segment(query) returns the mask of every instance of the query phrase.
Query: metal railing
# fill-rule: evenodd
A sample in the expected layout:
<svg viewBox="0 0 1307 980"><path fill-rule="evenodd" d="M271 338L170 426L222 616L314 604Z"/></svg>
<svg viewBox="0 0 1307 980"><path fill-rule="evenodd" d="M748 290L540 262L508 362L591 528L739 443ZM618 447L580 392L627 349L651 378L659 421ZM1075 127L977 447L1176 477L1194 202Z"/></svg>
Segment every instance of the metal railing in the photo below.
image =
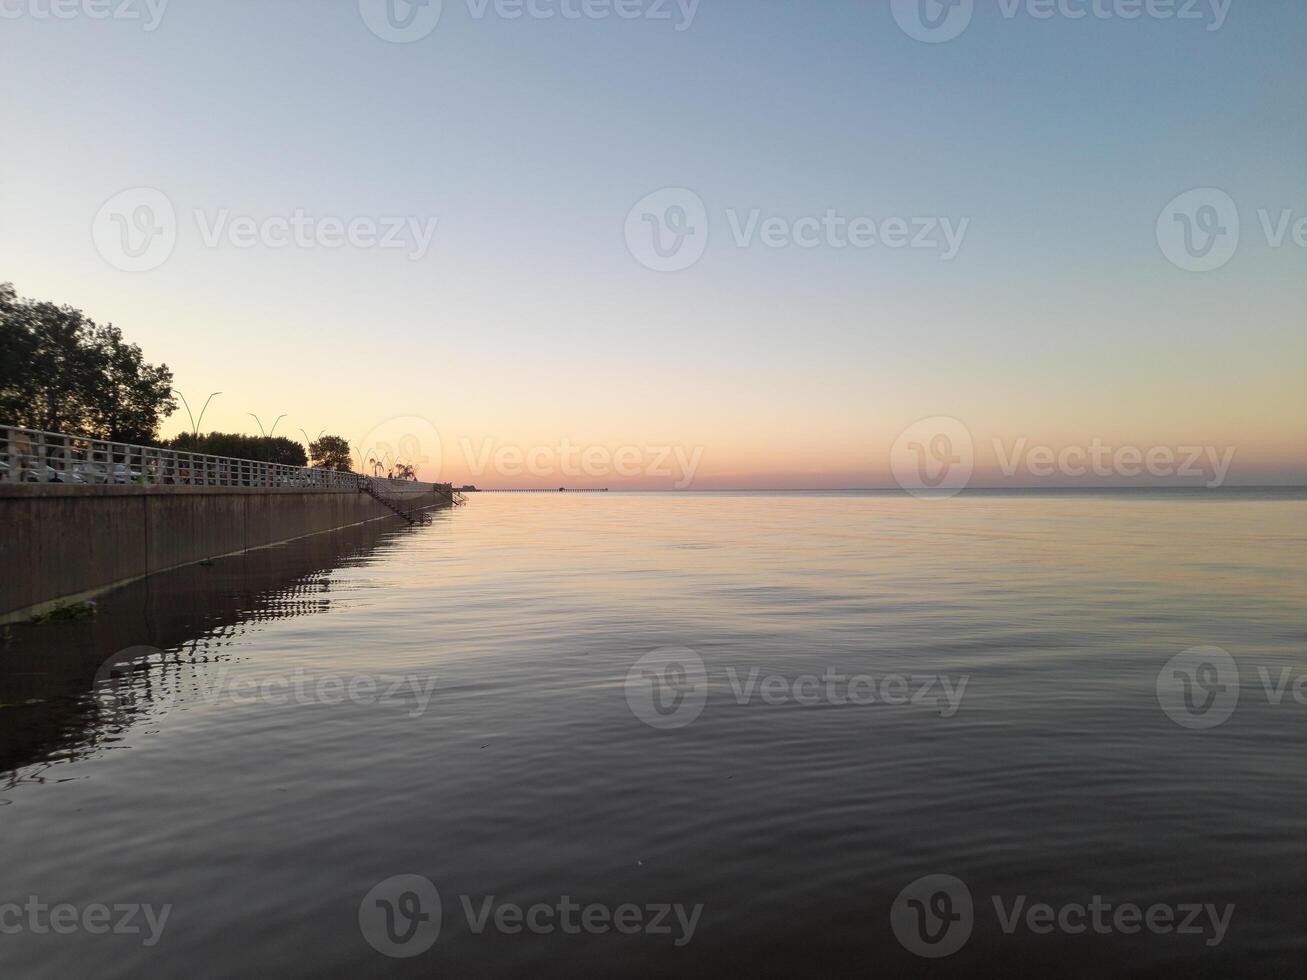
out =
<svg viewBox="0 0 1307 980"><path fill-rule="evenodd" d="M113 442L85 437L0 425L0 482L159 486L283 488L334 490L361 490L368 486L384 491L446 490L446 485L370 477L360 474L320 468L302 467Z"/></svg>

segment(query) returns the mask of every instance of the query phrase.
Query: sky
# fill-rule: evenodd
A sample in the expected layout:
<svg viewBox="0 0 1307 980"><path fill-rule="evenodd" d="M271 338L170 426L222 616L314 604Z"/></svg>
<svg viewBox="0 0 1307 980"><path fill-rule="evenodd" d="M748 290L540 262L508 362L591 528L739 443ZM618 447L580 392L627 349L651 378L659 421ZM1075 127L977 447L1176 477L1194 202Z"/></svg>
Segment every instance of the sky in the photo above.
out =
<svg viewBox="0 0 1307 980"><path fill-rule="evenodd" d="M323 431L344 435L366 459L415 461L422 477L489 487L557 486L668 489L994 485L1307 484L1307 58L1307 6L1294 0L844 0L431 0L0 0L0 79L7 94L0 165L0 282L115 323L156 362L167 362L195 414L214 391L202 429L283 434L302 441ZM165 436L192 428L184 409L165 422Z"/></svg>

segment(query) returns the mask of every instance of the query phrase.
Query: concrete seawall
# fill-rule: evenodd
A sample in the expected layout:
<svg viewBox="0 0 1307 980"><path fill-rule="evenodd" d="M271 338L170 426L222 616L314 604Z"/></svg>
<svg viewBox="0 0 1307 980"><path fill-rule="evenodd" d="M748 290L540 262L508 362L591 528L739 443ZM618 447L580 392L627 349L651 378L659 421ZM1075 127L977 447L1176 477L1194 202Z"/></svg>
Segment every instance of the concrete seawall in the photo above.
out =
<svg viewBox="0 0 1307 980"><path fill-rule="evenodd" d="M167 486L72 486L57 484L0 484L0 624L28 618L58 603L84 599L106 589L168 569L365 522L401 519L376 499L355 490L319 490ZM425 508L450 505L450 497L438 490L406 495L401 499L404 507Z"/></svg>

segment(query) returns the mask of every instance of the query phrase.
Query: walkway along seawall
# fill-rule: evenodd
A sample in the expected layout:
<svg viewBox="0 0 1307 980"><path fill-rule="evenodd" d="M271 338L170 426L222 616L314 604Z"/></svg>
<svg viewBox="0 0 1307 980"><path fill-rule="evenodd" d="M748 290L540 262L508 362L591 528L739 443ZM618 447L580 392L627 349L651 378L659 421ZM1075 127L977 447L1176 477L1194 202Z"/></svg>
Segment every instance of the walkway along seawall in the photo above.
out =
<svg viewBox="0 0 1307 980"><path fill-rule="evenodd" d="M141 577L207 559L243 552L309 535L372 521L401 521L391 508L356 487L302 489L293 487L89 485L0 481L0 624L23 620L63 603L83 600ZM387 489L387 496L415 510L452 505L455 495L443 485L413 483L398 495Z"/></svg>

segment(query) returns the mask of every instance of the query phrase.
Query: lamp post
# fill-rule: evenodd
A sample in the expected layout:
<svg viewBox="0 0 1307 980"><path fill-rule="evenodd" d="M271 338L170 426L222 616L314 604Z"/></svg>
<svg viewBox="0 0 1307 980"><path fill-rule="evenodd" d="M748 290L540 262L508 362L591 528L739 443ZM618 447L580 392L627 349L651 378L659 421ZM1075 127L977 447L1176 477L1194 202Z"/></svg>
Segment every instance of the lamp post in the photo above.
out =
<svg viewBox="0 0 1307 980"><path fill-rule="evenodd" d="M278 416L272 427L271 432L265 431L260 419L252 413L247 413L250 417L254 418L260 429L261 435L265 438L271 438L275 431L276 427L280 420L287 416L284 414Z"/></svg>
<svg viewBox="0 0 1307 980"><path fill-rule="evenodd" d="M198 429L202 422L205 413L212 399L222 394L220 391L211 393L206 400L200 414L198 422L190 410L188 402L183 393L179 389L170 389L172 393L177 395L182 401L192 425L192 434L198 436Z"/></svg>

